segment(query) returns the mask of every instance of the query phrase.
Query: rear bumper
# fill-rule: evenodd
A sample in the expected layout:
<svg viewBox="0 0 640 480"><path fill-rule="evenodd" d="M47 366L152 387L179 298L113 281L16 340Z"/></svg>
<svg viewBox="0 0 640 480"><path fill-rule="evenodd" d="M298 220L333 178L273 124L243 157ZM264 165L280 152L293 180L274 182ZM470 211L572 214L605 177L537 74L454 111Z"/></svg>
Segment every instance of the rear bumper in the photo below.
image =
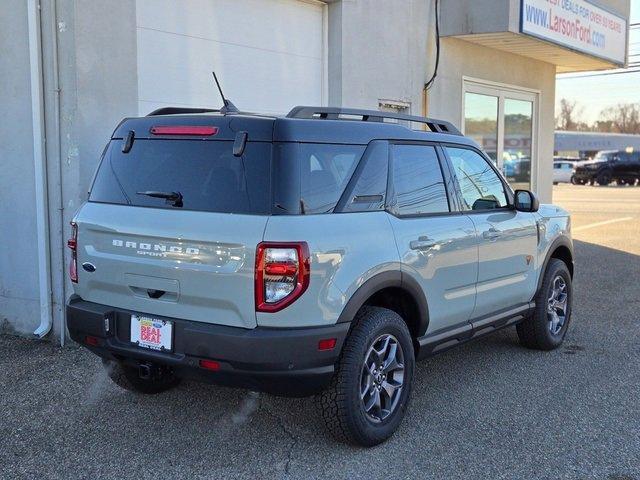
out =
<svg viewBox="0 0 640 480"><path fill-rule="evenodd" d="M85 301L74 295L66 306L68 328L71 338L101 357L133 364L147 362L170 366L177 377L288 396L306 396L319 392L327 386L333 376L335 364L348 331L349 323L339 323L332 326L294 329L288 328L265 328L245 329L163 317L152 317L173 321L173 351L169 353L140 348L130 342L130 313L138 313ZM318 351L318 341L328 338L336 338L336 346L332 350ZM201 359L214 360L221 364L218 371L206 370L198 366ZM87 343L86 336L97 338L97 344L93 345Z"/></svg>

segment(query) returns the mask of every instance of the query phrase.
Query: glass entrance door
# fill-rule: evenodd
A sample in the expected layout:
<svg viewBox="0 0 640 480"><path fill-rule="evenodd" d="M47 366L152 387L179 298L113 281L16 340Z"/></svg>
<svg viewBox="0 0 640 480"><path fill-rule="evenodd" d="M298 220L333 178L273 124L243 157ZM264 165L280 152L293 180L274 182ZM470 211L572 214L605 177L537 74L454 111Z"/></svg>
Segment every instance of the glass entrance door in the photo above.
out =
<svg viewBox="0 0 640 480"><path fill-rule="evenodd" d="M536 168L537 164L536 135L538 93L525 90L465 80L464 87L464 111L463 132L477 142L502 171L513 189L535 189Z"/></svg>

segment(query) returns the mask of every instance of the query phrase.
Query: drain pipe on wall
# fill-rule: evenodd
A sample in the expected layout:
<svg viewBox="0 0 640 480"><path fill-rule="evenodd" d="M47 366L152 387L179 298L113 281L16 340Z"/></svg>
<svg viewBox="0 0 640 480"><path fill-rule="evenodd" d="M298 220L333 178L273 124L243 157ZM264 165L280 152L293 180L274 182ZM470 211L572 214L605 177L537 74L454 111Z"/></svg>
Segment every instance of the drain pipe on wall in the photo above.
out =
<svg viewBox="0 0 640 480"><path fill-rule="evenodd" d="M28 23L31 95L32 105L33 151L34 155L36 216L38 261L39 296L40 300L40 325L34 332L35 337L42 338L48 334L52 327L51 282L50 272L51 268L49 245L49 232L46 164L44 150L44 105L42 67L42 58L40 20L40 7L39 0L28 0Z"/></svg>
<svg viewBox="0 0 640 480"><path fill-rule="evenodd" d="M62 156L62 151L60 134L61 124L60 108L61 94L58 55L58 27L57 0L50 0L50 36L52 55L53 84L52 86L54 94L53 102L54 106L53 119L54 125L52 133L48 135L50 141L55 135L55 161L58 165L55 192L57 199L55 207L58 212L60 225L60 231L55 233L60 243L52 242L52 245L62 249L62 266L65 262L66 244L63 240L64 236L64 228L63 183L62 164L61 160ZM66 336L66 314L63 306L60 318L60 345L64 347ZM66 280L66 272L63 267L60 272L56 272L56 275L60 275L59 279L62 293L61 297L64 305ZM54 292L54 299L60 300Z"/></svg>
<svg viewBox="0 0 640 480"><path fill-rule="evenodd" d="M428 91L433 84L437 76L440 58L440 42L439 19L439 0L434 0L434 12L435 34L435 45L436 51L434 68L431 76L425 83L423 87L423 94L422 99L423 103L422 108L423 116L428 117ZM426 129L426 124L422 127Z"/></svg>

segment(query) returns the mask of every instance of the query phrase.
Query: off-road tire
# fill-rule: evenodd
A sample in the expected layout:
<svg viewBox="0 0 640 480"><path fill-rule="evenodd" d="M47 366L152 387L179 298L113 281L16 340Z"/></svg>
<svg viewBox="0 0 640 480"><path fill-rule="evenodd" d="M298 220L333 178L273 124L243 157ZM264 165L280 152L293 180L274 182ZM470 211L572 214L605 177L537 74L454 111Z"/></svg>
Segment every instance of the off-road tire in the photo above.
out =
<svg viewBox="0 0 640 480"><path fill-rule="evenodd" d="M171 389L175 387L180 383L180 379L167 371L157 378L148 379L144 379L140 377L136 368L119 362L102 359L103 365L109 377L115 384L124 389L134 392L144 394L157 394Z"/></svg>
<svg viewBox="0 0 640 480"><path fill-rule="evenodd" d="M412 339L406 324L398 314L388 309L376 307L363 307L356 315L353 321L353 325L343 347L337 366L336 372L329 387L317 397L317 406L329 432L338 440L356 445L368 447L384 442L397 430L404 416L409 402L413 381L415 365L415 358ZM360 382L366 355L375 340L382 334L391 334L397 339L403 351L405 374L398 404L391 414L380 423L374 423L368 418L360 397Z"/></svg>
<svg viewBox="0 0 640 480"><path fill-rule="evenodd" d="M552 350L558 348L563 342L571 319L572 301L573 296L571 275L567 266L562 260L552 258L549 262L545 271L542 284L535 298L536 307L531 316L517 325L517 332L521 345L531 349L544 350ZM555 335L550 331L548 313L548 301L552 287L552 282L559 275L566 283L568 295L566 317L561 330Z"/></svg>
<svg viewBox="0 0 640 480"><path fill-rule="evenodd" d="M606 170L598 174L597 179L597 183L601 186L606 186L610 184L612 180L612 176L610 171Z"/></svg>

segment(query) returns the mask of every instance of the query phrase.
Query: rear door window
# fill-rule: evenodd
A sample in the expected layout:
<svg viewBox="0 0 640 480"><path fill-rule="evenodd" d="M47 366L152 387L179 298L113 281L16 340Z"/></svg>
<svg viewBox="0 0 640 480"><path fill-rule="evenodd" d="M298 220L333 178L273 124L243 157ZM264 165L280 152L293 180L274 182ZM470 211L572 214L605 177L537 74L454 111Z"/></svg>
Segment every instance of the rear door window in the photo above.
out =
<svg viewBox="0 0 640 480"><path fill-rule="evenodd" d="M158 208L181 208L187 210L249 214L269 214L271 207L270 165L271 161L271 142L248 142L242 157L235 157L232 152L234 142L228 141L179 140L150 140L140 139L135 141L129 153L122 153L122 140L112 140L105 153L90 193L88 201ZM182 198L182 206L177 206L176 202L143 194L143 192L179 193Z"/></svg>
<svg viewBox="0 0 640 480"><path fill-rule="evenodd" d="M392 182L394 197L391 203L391 211L397 215L417 215L449 212L449 206L442 172L435 147L427 145L392 145Z"/></svg>

